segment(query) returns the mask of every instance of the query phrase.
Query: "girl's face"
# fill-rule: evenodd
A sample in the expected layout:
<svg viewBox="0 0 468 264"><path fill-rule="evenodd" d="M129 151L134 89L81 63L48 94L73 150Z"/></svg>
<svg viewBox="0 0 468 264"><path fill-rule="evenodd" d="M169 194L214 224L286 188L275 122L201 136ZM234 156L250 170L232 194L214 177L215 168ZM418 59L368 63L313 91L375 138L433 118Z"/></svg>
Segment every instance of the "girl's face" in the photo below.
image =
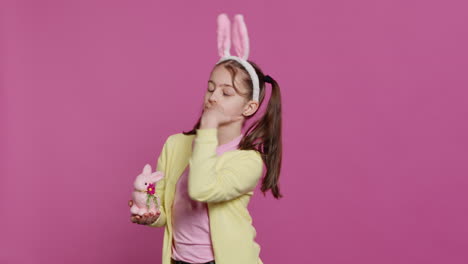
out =
<svg viewBox="0 0 468 264"><path fill-rule="evenodd" d="M258 104L257 102L250 101L241 95L247 93L247 88L241 83L239 81L243 76L244 73L240 71L236 74L236 79L235 86L240 92L239 94L233 86L232 88L232 77L230 71L229 71L221 65L213 70L207 85L207 88L204 99L204 109L212 107L215 104L222 108L225 114L232 117L247 116L253 114L257 108Z"/></svg>

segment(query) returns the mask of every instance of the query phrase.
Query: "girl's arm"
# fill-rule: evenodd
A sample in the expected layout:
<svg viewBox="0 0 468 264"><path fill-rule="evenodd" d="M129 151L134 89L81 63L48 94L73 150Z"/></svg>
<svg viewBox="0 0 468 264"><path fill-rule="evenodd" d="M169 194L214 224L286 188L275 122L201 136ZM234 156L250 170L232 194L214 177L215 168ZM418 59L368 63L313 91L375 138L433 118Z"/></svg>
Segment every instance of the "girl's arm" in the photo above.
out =
<svg viewBox="0 0 468 264"><path fill-rule="evenodd" d="M156 184L156 192L160 198L160 204L159 211L160 209L160 214L157 220L154 222L148 225L148 226L155 227L161 227L165 226L166 222L166 216L164 206L164 196L166 177L166 168L168 156L168 142L170 137L168 138L167 138L157 161L157 164L156 171L161 171L164 173L164 177Z"/></svg>
<svg viewBox="0 0 468 264"><path fill-rule="evenodd" d="M220 202L230 200L238 197L248 192L253 191L262 175L263 165L263 161L259 152L255 150L246 150L236 151L236 154L231 154L227 156L217 156L216 151L218 143L216 128L205 128L203 129L198 129L194 144L194 148L189 163L189 173L188 188L189 196L194 200L202 202Z"/></svg>

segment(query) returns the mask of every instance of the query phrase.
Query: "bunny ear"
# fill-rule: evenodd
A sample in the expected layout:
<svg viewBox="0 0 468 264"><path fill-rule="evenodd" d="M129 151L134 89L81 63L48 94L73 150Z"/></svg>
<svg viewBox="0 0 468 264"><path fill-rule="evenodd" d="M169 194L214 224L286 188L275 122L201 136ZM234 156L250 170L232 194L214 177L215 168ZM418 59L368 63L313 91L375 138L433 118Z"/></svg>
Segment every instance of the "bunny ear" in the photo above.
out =
<svg viewBox="0 0 468 264"><path fill-rule="evenodd" d="M228 17L225 13L221 13L223 14L218 15L218 21L217 19L218 27L217 32L218 52L220 57L230 56L231 34L231 25L230 21Z"/></svg>
<svg viewBox="0 0 468 264"><path fill-rule="evenodd" d="M153 173L152 173L150 178L150 182L156 182L160 180L164 177L164 173L161 171L157 171Z"/></svg>
<svg viewBox="0 0 468 264"><path fill-rule="evenodd" d="M245 60L247 60L249 55L249 40L247 28L242 14L235 14L232 29L232 40L237 56Z"/></svg>
<svg viewBox="0 0 468 264"><path fill-rule="evenodd" d="M151 166L150 164L146 164L144 167L143 172L143 174L149 174L147 175L151 174Z"/></svg>

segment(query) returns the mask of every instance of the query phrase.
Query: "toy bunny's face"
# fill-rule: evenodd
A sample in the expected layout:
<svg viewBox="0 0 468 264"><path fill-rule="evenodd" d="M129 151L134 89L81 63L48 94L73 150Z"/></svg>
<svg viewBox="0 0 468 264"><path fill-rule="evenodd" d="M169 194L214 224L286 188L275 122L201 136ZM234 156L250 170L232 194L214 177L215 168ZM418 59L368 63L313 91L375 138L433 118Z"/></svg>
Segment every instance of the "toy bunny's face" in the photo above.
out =
<svg viewBox="0 0 468 264"><path fill-rule="evenodd" d="M134 184L134 188L138 190L146 190L149 185L153 183L154 185L164 177L163 172L159 171L158 171L151 173L151 167L148 163L144 168L142 173L136 177Z"/></svg>

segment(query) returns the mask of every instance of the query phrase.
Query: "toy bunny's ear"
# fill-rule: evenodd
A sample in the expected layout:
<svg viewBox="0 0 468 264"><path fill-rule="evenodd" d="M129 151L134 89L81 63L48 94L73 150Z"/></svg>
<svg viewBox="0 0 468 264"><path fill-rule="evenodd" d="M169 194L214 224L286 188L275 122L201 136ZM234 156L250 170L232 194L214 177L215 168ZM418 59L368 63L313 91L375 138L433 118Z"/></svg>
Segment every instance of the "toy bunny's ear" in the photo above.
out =
<svg viewBox="0 0 468 264"><path fill-rule="evenodd" d="M221 13L223 14L218 15L217 24L218 25L217 32L218 52L220 57L230 56L231 36L231 25L230 21L228 17L225 13Z"/></svg>
<svg viewBox="0 0 468 264"><path fill-rule="evenodd" d="M247 60L249 55L249 40L247 28L242 14L235 14L232 29L232 42L233 44L238 57L243 58L241 59Z"/></svg>
<svg viewBox="0 0 468 264"><path fill-rule="evenodd" d="M147 174L147 175L151 174L151 166L150 164L146 164L144 167L143 172L143 174Z"/></svg>
<svg viewBox="0 0 468 264"><path fill-rule="evenodd" d="M153 173L152 173L150 178L150 182L156 182L160 180L164 177L164 173L161 171L157 171Z"/></svg>

